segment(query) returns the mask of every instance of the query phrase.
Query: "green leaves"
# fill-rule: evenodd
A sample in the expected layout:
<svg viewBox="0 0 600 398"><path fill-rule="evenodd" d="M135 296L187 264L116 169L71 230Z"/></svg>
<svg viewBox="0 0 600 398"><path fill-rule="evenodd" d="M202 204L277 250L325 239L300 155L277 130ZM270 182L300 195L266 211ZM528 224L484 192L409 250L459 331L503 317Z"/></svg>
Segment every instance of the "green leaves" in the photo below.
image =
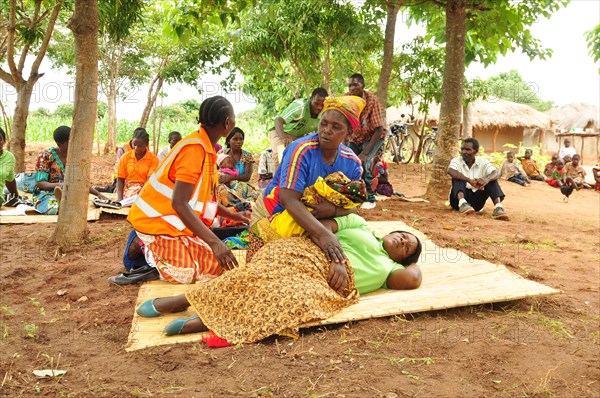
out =
<svg viewBox="0 0 600 398"><path fill-rule="evenodd" d="M588 45L589 53L590 57L597 63L600 59L600 23L595 28L585 33L585 37ZM599 72L600 74L600 67Z"/></svg>
<svg viewBox="0 0 600 398"><path fill-rule="evenodd" d="M570 0L534 0L522 1L500 0L482 0L468 2L468 17L466 23L467 32L465 37L466 65L474 61L478 61L487 66L496 62L499 54L504 55L519 48L532 59L536 58L545 59L552 54L552 50L543 47L541 41L533 37L529 29L532 24L538 22L540 17L549 18L554 12L568 4ZM427 37L433 39L437 43L445 43L445 21L442 8L428 3L421 6L410 8L410 20L427 23Z"/></svg>
<svg viewBox="0 0 600 398"><path fill-rule="evenodd" d="M542 112L552 108L552 102L543 100L537 96L538 86L534 83L529 83L524 81L516 69L508 72L501 73L486 80L483 84L486 89L486 94L492 97L498 98L514 102L528 105Z"/></svg>
<svg viewBox="0 0 600 398"><path fill-rule="evenodd" d="M299 0L294 2L284 1L262 2L240 14L242 28L229 36L234 40L229 66L242 73L244 80L240 88L257 99L272 115L286 106L292 99L309 95L314 88L323 86L338 95L346 91L346 77L355 72L362 72L369 80L374 81L379 72L374 55L380 53L382 46L382 32L369 13L343 1Z"/></svg>

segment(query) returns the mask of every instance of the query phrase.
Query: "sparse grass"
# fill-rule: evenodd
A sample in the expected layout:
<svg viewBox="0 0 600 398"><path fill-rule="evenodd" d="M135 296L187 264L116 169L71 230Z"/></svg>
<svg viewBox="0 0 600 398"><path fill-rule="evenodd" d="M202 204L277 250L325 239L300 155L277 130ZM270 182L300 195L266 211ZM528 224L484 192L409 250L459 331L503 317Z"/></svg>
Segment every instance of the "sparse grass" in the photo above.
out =
<svg viewBox="0 0 600 398"><path fill-rule="evenodd" d="M415 364L419 366L424 365L430 365L434 363L434 361L431 357L415 358L404 357L400 358L392 357L381 357L384 359L388 360L391 365L398 366L402 364L410 363L411 364Z"/></svg>
<svg viewBox="0 0 600 398"><path fill-rule="evenodd" d="M35 339L37 338L38 328L35 324L31 323L27 323L23 324L23 329L26 333L26 337Z"/></svg>
<svg viewBox="0 0 600 398"><path fill-rule="evenodd" d="M562 322L547 317L543 315L539 314L538 317L538 322L542 325L549 329L556 337L567 338L574 338L574 336L567 330Z"/></svg>

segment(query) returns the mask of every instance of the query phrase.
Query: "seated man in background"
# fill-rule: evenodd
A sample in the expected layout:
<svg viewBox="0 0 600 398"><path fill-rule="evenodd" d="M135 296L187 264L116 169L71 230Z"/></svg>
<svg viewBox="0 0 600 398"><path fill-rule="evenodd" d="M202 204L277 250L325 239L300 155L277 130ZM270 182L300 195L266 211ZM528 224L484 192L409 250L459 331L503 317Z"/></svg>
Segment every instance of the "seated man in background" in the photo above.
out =
<svg viewBox="0 0 600 398"><path fill-rule="evenodd" d="M497 180L501 174L490 162L483 158L477 156L479 149L479 142L473 138L467 138L462 142L461 149L461 156L452 159L447 170L448 174L452 177L452 186L449 198L450 204L453 209L467 215L481 210L484 206L488 198L491 198L495 206L492 215L494 219L508 220L508 216L505 212L502 206L502 202L505 196Z"/></svg>
<svg viewBox="0 0 600 398"><path fill-rule="evenodd" d="M167 156L167 155L171 148L173 148L182 138L181 134L177 131L171 131L168 136L168 140L169 146L163 148L158 152L157 156L160 162L161 161Z"/></svg>

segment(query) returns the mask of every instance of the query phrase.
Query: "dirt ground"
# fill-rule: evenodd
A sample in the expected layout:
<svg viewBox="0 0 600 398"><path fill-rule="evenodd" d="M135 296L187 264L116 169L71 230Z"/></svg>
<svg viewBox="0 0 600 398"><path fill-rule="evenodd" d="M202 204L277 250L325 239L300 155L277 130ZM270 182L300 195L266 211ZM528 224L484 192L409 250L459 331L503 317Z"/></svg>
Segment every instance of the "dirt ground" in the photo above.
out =
<svg viewBox="0 0 600 398"><path fill-rule="evenodd" d="M106 278L122 271L121 253L129 228L124 219L108 219L89 224L90 238L62 257L55 258L53 246L46 244L54 225L1 225L0 230L0 333L0 395L8 397L347 397L588 397L600 397L600 252L600 194L589 190L575 192L565 204L559 191L536 181L528 189L504 181L505 207L511 218L509 222L492 220L489 203L483 215L463 216L445 208L443 203L406 203L395 199L379 202L375 210L360 212L367 220L401 220L422 231L440 246L459 248L473 257L506 264L513 272L561 290L559 295L358 322L304 330L301 339L271 338L257 344L209 350L199 343L124 352L139 286L118 287L109 285ZM390 166L391 181L396 189L410 196L424 193L427 170L418 165ZM108 182L113 157L94 157L94 176L98 182ZM31 373L36 369L66 369L67 373L63 378L39 379Z"/></svg>

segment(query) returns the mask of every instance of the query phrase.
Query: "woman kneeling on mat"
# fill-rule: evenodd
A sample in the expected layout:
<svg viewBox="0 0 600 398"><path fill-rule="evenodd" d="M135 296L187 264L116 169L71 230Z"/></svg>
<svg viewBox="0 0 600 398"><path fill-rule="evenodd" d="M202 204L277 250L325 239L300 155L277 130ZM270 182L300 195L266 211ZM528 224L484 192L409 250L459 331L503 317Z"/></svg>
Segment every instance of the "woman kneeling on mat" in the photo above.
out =
<svg viewBox="0 0 600 398"><path fill-rule="evenodd" d="M322 221L323 226L336 234L348 258L343 264L328 261L322 250L307 237L283 238L266 244L256 252L251 261L228 272L206 283L202 283L184 295L147 300L136 311L142 317L155 317L163 314L185 311L191 305L197 314L189 318L180 318L170 323L164 330L164 334L171 335L206 331L210 329L218 336L233 344L257 341L274 334L297 337L299 326L306 322L330 317L344 308L357 302L359 295L382 288L395 289L414 289L421 285L421 273L417 263L421 250L421 244L418 238L411 233L400 231L392 232L379 240L360 216L352 214L347 216ZM343 273L333 272L334 268L341 265Z"/></svg>
<svg viewBox="0 0 600 398"><path fill-rule="evenodd" d="M249 223L246 212L236 213L216 203L217 178L215 144L221 137L226 137L235 126L235 116L231 103L221 95L204 100L199 109L199 130L187 136L171 149L166 157L144 185L130 211L128 218L144 246L145 258L151 269L144 273L124 274L108 279L114 284L130 284L158 278L176 283L193 283L209 276L220 275L224 270L237 267L237 261L230 248L209 229L217 215L243 223Z"/></svg>

